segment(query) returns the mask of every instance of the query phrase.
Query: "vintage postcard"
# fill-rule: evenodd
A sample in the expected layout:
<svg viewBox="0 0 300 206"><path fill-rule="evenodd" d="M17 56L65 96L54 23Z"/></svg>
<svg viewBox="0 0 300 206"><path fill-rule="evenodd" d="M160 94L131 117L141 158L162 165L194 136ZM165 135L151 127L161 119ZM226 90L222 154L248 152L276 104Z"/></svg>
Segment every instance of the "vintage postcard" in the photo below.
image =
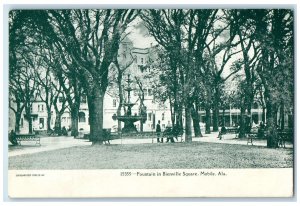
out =
<svg viewBox="0 0 300 206"><path fill-rule="evenodd" d="M8 14L9 52L9 122L8 147L8 194L10 198L87 198L112 197L294 197L294 71L295 65L294 32L295 10L288 7L276 9L225 9L221 8L205 9L80 9L10 10Z"/></svg>

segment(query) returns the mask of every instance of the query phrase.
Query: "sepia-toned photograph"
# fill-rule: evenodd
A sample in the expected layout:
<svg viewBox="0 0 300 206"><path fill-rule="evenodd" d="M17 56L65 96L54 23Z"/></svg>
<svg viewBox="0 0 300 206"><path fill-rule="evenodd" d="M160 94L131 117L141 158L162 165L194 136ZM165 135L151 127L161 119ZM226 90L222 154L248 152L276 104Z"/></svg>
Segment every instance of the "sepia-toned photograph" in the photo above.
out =
<svg viewBox="0 0 300 206"><path fill-rule="evenodd" d="M23 188L36 187L37 181L52 177L47 172L61 172L70 175L78 171L73 179L84 181L83 173L111 171L111 175L117 173L118 179L129 181L134 178L133 188L137 179L161 182L161 190L168 180L179 185L187 177L189 182L199 179L214 183L219 178L234 178L248 171L240 178L259 182L241 194L236 193L239 184L247 187L246 183L235 181L236 189L231 193L192 192L190 196L203 197L268 196L293 197L294 141L294 70L295 66L294 45L294 10L290 8L270 9L192 9L78 9L10 10L8 18L9 52L9 71L8 88L9 104L8 153L9 193L11 197L35 197ZM157 185L149 185L149 193L140 195L144 197L185 197L187 193L168 189L167 193L156 189ZM128 195L117 189L117 193L84 193L78 197L125 196L141 196L136 193ZM272 183L288 189L286 194L272 189ZM259 183L271 186L270 193L261 192ZM41 197L58 197L50 189ZM66 191L61 197L77 197L75 193ZM288 171L288 175L275 175L277 171ZM106 176L108 183L116 178ZM268 176L268 171L275 172Z"/></svg>

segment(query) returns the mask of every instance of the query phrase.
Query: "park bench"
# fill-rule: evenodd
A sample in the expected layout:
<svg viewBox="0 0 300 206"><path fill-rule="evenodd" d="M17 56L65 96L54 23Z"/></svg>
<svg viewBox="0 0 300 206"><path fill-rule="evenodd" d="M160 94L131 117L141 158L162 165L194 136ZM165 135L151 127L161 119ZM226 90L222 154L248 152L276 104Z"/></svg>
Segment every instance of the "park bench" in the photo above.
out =
<svg viewBox="0 0 300 206"><path fill-rule="evenodd" d="M293 131L285 130L287 131L278 131L278 145L279 147L283 147L285 148L286 144L285 146L286 141L291 141L292 143L293 139Z"/></svg>
<svg viewBox="0 0 300 206"><path fill-rule="evenodd" d="M40 142L40 137L34 134L15 134L15 138L19 145L21 145L21 142L24 141L35 141L36 145L41 145Z"/></svg>
<svg viewBox="0 0 300 206"><path fill-rule="evenodd" d="M104 129L102 130L103 140L105 144L110 144L110 140L115 139L111 137L115 136L116 135L111 135L111 129ZM89 139L90 141L94 141L93 140L90 136L90 134L84 134L83 139Z"/></svg>
<svg viewBox="0 0 300 206"><path fill-rule="evenodd" d="M136 132L122 133L122 132L118 134L121 138L131 138L135 139L140 138L144 139L146 138L150 138L156 134L152 131L148 131L146 132Z"/></svg>
<svg viewBox="0 0 300 206"><path fill-rule="evenodd" d="M178 129L174 127L175 128L169 127L167 127L163 133L162 131L160 138L166 139L166 142L170 141L170 142L174 143L174 137L178 142L178 137L180 137L180 142L183 142L183 130ZM153 144L153 140L152 138L152 142Z"/></svg>
<svg viewBox="0 0 300 206"><path fill-rule="evenodd" d="M239 129L238 127L234 128L228 128L226 129L226 133L231 134L235 134L235 138L237 138L238 137Z"/></svg>
<svg viewBox="0 0 300 206"><path fill-rule="evenodd" d="M223 135L228 134L235 134L235 138L239 137L238 136L239 130L236 126L236 128L225 128L224 132L223 130L222 132L222 128L218 135L218 139L219 137L220 141L223 137Z"/></svg>
<svg viewBox="0 0 300 206"><path fill-rule="evenodd" d="M250 133L246 133L245 135L247 139L247 146L250 142L252 146L253 145L253 141L257 136L258 133L256 132L248 132Z"/></svg>

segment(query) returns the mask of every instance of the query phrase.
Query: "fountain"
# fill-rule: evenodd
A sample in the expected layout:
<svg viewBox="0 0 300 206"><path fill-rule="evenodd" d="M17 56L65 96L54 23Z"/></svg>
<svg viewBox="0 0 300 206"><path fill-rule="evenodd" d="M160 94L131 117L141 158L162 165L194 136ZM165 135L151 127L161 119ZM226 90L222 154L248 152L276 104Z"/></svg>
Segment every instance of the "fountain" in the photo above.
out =
<svg viewBox="0 0 300 206"><path fill-rule="evenodd" d="M123 89L128 93L127 103L124 103L121 105L125 107L126 114L119 116L118 117L115 113L112 118L115 120L117 119L118 120L124 122L124 126L122 129L122 133L128 133L137 132L137 128L135 127L134 122L142 120L145 121L147 117L148 116L142 114L146 114L146 112L141 112L140 116L136 115L133 116L132 113L132 107L136 104L130 102L130 94L133 89L130 86L130 82L131 84L132 80L130 80L130 76L128 73L128 77L126 81L127 83L127 88Z"/></svg>

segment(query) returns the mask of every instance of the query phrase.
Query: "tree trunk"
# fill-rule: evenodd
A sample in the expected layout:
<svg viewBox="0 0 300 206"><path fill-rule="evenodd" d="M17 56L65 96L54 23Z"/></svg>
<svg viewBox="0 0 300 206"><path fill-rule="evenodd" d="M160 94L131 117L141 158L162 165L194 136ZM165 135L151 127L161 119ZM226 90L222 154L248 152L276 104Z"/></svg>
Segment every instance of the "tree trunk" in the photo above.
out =
<svg viewBox="0 0 300 206"><path fill-rule="evenodd" d="M241 113L239 127L239 138L244 138L245 136L246 125L245 118L245 109L242 105L241 109Z"/></svg>
<svg viewBox="0 0 300 206"><path fill-rule="evenodd" d="M219 109L220 95L219 86L217 82L216 84L214 96L213 109L213 131L216 132L219 130Z"/></svg>
<svg viewBox="0 0 300 206"><path fill-rule="evenodd" d="M144 103L143 97L140 101L140 106L139 110L140 112L140 116L146 115L146 120L148 118L147 113L145 114L146 111L144 111L144 106L143 101ZM146 122L144 120L140 120L140 132L143 132L143 124Z"/></svg>
<svg viewBox="0 0 300 206"><path fill-rule="evenodd" d="M26 106L25 109L25 115L26 119L28 122L28 130L30 131L28 131L31 135L33 132L33 126L32 122L31 113L30 105L28 106Z"/></svg>
<svg viewBox="0 0 300 206"><path fill-rule="evenodd" d="M78 118L79 112L76 106L73 106L71 109L71 135L75 137L79 136L78 135Z"/></svg>
<svg viewBox="0 0 300 206"><path fill-rule="evenodd" d="M16 112L15 115L16 119L15 124L15 132L18 133L20 132L20 122L22 113L18 112Z"/></svg>
<svg viewBox="0 0 300 206"><path fill-rule="evenodd" d="M47 108L47 131L49 132L51 129L51 123L50 125L51 121L51 108Z"/></svg>
<svg viewBox="0 0 300 206"><path fill-rule="evenodd" d="M223 123L222 123L225 128L225 108L223 108L222 117L223 122L222 120Z"/></svg>
<svg viewBox="0 0 300 206"><path fill-rule="evenodd" d="M90 141L91 139L93 145L98 144L103 144L104 138L102 134L103 134L103 106L104 94L102 94L100 89L99 87L95 87L91 95L88 96L88 102L90 118Z"/></svg>
<svg viewBox="0 0 300 206"><path fill-rule="evenodd" d="M140 132L143 132L143 120L140 120Z"/></svg>
<svg viewBox="0 0 300 206"><path fill-rule="evenodd" d="M54 131L58 134L60 135L61 131L61 116L63 115L58 112L56 112L55 124Z"/></svg>
<svg viewBox="0 0 300 206"><path fill-rule="evenodd" d="M118 66L118 79L117 77L118 83L119 99L119 103L117 111L117 116L121 116L121 109L123 105L123 96L122 81L123 74L120 70ZM121 120L120 122L118 119L118 132L121 132L122 130Z"/></svg>
<svg viewBox="0 0 300 206"><path fill-rule="evenodd" d="M178 106L176 102L174 104L174 120L176 125L179 126L180 125L179 120L179 115Z"/></svg>
<svg viewBox="0 0 300 206"><path fill-rule="evenodd" d="M266 109L264 106L262 109L262 120L265 125L266 122Z"/></svg>
<svg viewBox="0 0 300 206"><path fill-rule="evenodd" d="M122 103L120 103L117 110L117 116L121 116L121 106L122 108L121 104ZM121 121L120 120L116 120L118 121L118 132L121 132L122 128L121 127Z"/></svg>
<svg viewBox="0 0 300 206"><path fill-rule="evenodd" d="M29 126L29 133L32 134L33 132L32 118L30 116L28 120Z"/></svg>
<svg viewBox="0 0 300 206"><path fill-rule="evenodd" d="M194 129L195 137L203 137L202 133L201 132L200 123L199 125L200 121L199 118L193 118L193 125Z"/></svg>
<svg viewBox="0 0 300 206"><path fill-rule="evenodd" d="M218 131L219 127L219 107L216 105L214 105L213 114L213 130L214 132Z"/></svg>
<svg viewBox="0 0 300 206"><path fill-rule="evenodd" d="M185 119L186 117L185 126L186 133L185 136L185 142L192 142L192 137L191 122L191 108L186 106L185 109Z"/></svg>
<svg viewBox="0 0 300 206"><path fill-rule="evenodd" d="M267 108L267 130L266 134L267 138L267 147L270 148L278 148L278 138L276 124L277 121L276 116L277 111L275 105L274 106L271 102L267 102L266 104Z"/></svg>
<svg viewBox="0 0 300 206"><path fill-rule="evenodd" d="M280 126L281 130L284 130L285 123L284 120L284 104L282 100L280 108Z"/></svg>
<svg viewBox="0 0 300 206"><path fill-rule="evenodd" d="M211 116L210 112L210 108L208 107L205 108L206 113L205 122L206 123L205 128L205 134L210 134L211 130L210 132L211 121L210 117L211 119L210 114Z"/></svg>
<svg viewBox="0 0 300 206"><path fill-rule="evenodd" d="M177 123L181 129L182 128L183 130L184 127L183 126L182 111L182 106L181 105L177 107L176 121L176 125Z"/></svg>
<svg viewBox="0 0 300 206"><path fill-rule="evenodd" d="M199 116L197 108L195 109L193 105L192 108L192 113L193 125L194 129L195 137L203 137L202 132L201 134L200 121Z"/></svg>
<svg viewBox="0 0 300 206"><path fill-rule="evenodd" d="M175 111L175 108L173 104L171 103L171 99L169 96L170 108L171 118L172 126L174 129L175 121L175 113L174 115ZM176 103L175 101L174 105Z"/></svg>

